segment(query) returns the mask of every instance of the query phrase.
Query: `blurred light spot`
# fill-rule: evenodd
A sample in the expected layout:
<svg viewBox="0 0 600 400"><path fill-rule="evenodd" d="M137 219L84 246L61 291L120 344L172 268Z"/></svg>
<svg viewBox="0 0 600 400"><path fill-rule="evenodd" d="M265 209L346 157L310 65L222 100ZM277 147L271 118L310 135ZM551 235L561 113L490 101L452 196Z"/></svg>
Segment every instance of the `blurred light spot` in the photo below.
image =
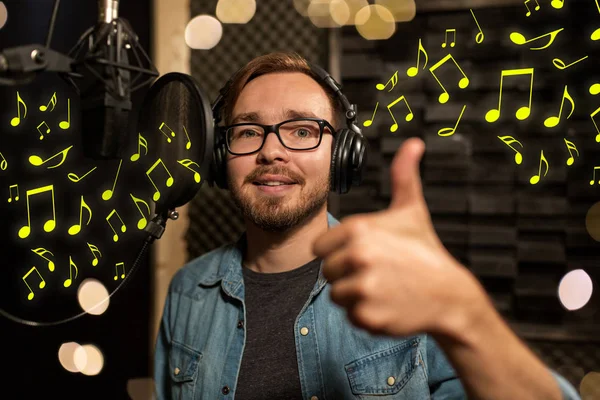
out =
<svg viewBox="0 0 600 400"><path fill-rule="evenodd" d="M595 240L600 242L600 202L599 202L590 207L586 215L586 228L590 236Z"/></svg>
<svg viewBox="0 0 600 400"><path fill-rule="evenodd" d="M600 398L600 372L590 372L582 378L579 389L582 400L589 400L596 399Z"/></svg>
<svg viewBox="0 0 600 400"><path fill-rule="evenodd" d="M344 0L348 9L349 16L345 24L346 25L354 25L357 12L368 5L368 0ZM336 15L332 9L332 16Z"/></svg>
<svg viewBox="0 0 600 400"><path fill-rule="evenodd" d="M374 4L363 8L357 12L355 20L356 28L360 35L369 40L384 40L389 38L395 33L395 23L393 15L387 8L380 5Z"/></svg>
<svg viewBox="0 0 600 400"><path fill-rule="evenodd" d="M102 369L104 365L104 361L102 353L96 346L87 344L76 349L74 356L74 361L76 366L82 374L90 376L97 375Z"/></svg>
<svg viewBox="0 0 600 400"><path fill-rule="evenodd" d="M75 350L73 354L73 362L77 371L80 372L86 367L87 363L87 354L83 346L78 346Z"/></svg>
<svg viewBox="0 0 600 400"><path fill-rule="evenodd" d="M312 0L309 5L307 10L308 16L312 23L316 26L320 28L335 28L340 27L340 24L336 23L331 14L331 10L330 5L333 0Z"/></svg>
<svg viewBox="0 0 600 400"><path fill-rule="evenodd" d="M88 278L82 282L78 289L78 297L79 303L83 310L90 314L99 315L105 312L109 305L110 299L108 291L104 285L96 279Z"/></svg>
<svg viewBox="0 0 600 400"><path fill-rule="evenodd" d="M80 372L80 370L77 366L74 361L74 356L77 349L82 348L79 344L75 342L68 342L62 344L59 349L58 354L59 361L61 364L67 371L75 373Z"/></svg>
<svg viewBox="0 0 600 400"><path fill-rule="evenodd" d="M583 269L578 269L569 272L561 279L558 292L560 300L564 307L571 311L579 309L585 306L591 298L593 290L592 280L588 274Z"/></svg>
<svg viewBox="0 0 600 400"><path fill-rule="evenodd" d="M336 24L341 26L347 24L350 19L350 9L348 5L345 0L332 0L329 5L331 17Z"/></svg>
<svg viewBox="0 0 600 400"><path fill-rule="evenodd" d="M305 17L309 16L308 15L308 9L309 5L311 2L311 0L293 0L293 3L295 8L298 13Z"/></svg>
<svg viewBox="0 0 600 400"><path fill-rule="evenodd" d="M411 21L416 15L416 5L414 0L375 0L376 4L386 7L392 14L394 18L395 22L404 22Z"/></svg>
<svg viewBox="0 0 600 400"><path fill-rule="evenodd" d="M216 17L223 23L240 24L244 24L249 22L255 14L256 10L256 4L255 0L219 0L216 7Z"/></svg>
<svg viewBox="0 0 600 400"><path fill-rule="evenodd" d="M209 15L199 15L190 20L185 29L185 41L188 46L193 49L201 49L206 50L215 47L221 39L223 31L222 25L219 20Z"/></svg>
<svg viewBox="0 0 600 400"><path fill-rule="evenodd" d="M4 26L7 20L7 9L4 3L5 2L0 1L0 30Z"/></svg>
<svg viewBox="0 0 600 400"><path fill-rule="evenodd" d="M127 392L131 400L151 400L155 399L154 390L154 380L151 378L133 378L128 380L127 385Z"/></svg>

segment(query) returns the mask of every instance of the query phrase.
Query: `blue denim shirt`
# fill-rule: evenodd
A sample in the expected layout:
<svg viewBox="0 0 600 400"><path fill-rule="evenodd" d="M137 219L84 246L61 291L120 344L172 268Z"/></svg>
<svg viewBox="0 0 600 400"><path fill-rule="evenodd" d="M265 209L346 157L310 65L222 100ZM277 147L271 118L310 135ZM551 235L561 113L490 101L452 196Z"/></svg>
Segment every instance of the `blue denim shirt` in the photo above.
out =
<svg viewBox="0 0 600 400"><path fill-rule="evenodd" d="M321 266L317 282L296 319L294 329L299 374L303 398L308 400L329 399L462 399L466 397L460 381L444 354L430 335L424 334L407 337L390 337L374 335L354 326L347 318L344 309L331 301L329 291L331 286L323 276ZM239 322L246 319L244 301L244 284L242 272L242 253L234 243L214 250L190 262L176 273L170 285L155 349L154 374L158 399L233 399L245 341L245 325ZM565 378L551 370L559 384L565 400L580 399L576 391ZM328 212L328 223L330 227L340 223Z"/></svg>

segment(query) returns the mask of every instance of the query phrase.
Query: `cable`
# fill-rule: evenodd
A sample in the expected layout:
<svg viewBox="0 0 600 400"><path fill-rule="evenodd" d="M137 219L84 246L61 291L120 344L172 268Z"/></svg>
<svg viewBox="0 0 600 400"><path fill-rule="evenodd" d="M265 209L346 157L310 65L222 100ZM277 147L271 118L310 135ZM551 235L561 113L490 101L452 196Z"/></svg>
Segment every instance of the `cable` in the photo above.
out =
<svg viewBox="0 0 600 400"><path fill-rule="evenodd" d="M46 43L45 48L49 48L51 43L56 17L60 2L60 0L55 0L54 4L48 32L47 35Z"/></svg>
<svg viewBox="0 0 600 400"><path fill-rule="evenodd" d="M145 239L130 271L123 280L103 302L108 300L128 282L138 269L139 263L142 257L149 247L156 239L160 239L165 229L167 219L171 219L175 220L179 217L177 211L173 210L161 214L157 214L149 223L145 230L150 233ZM54 326L69 322L88 314L88 312L84 311L73 316L58 321L48 322L37 322L17 317L0 308L0 314L10 320L22 324L37 327L47 327ZM102 303L100 302L94 307Z"/></svg>

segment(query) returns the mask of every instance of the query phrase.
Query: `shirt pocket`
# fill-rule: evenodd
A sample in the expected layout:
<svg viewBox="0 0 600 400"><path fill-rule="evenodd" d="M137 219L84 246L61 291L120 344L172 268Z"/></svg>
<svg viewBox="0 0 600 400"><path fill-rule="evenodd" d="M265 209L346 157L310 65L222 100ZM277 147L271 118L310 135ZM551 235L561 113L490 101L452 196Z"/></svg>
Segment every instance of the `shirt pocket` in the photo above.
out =
<svg viewBox="0 0 600 400"><path fill-rule="evenodd" d="M202 357L202 353L176 341L172 341L169 356L170 376L176 387L180 387L180 389L187 388L193 391L193 383L196 377L199 363Z"/></svg>
<svg viewBox="0 0 600 400"><path fill-rule="evenodd" d="M379 396L386 395L393 395L399 393L412 377L417 367L418 359L418 350L419 338L417 337L403 342L395 346L360 358L345 365L345 369L350 385L352 393L359 396L364 396L375 395Z"/></svg>

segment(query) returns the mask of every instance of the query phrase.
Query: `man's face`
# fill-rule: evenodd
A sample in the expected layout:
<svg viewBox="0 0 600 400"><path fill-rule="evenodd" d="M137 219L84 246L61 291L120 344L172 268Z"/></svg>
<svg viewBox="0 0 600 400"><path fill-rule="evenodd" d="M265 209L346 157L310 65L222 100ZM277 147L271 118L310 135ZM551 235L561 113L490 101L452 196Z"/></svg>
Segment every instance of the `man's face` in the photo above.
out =
<svg viewBox="0 0 600 400"><path fill-rule="evenodd" d="M321 143L316 149L304 151L286 149L274 133L269 133L261 150L252 154L239 156L228 153L227 178L233 200L242 211L243 215L261 229L271 232L284 232L296 226L315 214L326 205L329 189L332 136L331 132L325 128ZM323 88L315 81L305 74L296 72L266 74L252 80L243 89L234 107L232 115L232 123L252 122L269 125L300 117L310 117L324 119L331 123L333 115L330 102ZM275 187L258 186L254 182L265 174L281 175L292 180L297 184Z"/></svg>

